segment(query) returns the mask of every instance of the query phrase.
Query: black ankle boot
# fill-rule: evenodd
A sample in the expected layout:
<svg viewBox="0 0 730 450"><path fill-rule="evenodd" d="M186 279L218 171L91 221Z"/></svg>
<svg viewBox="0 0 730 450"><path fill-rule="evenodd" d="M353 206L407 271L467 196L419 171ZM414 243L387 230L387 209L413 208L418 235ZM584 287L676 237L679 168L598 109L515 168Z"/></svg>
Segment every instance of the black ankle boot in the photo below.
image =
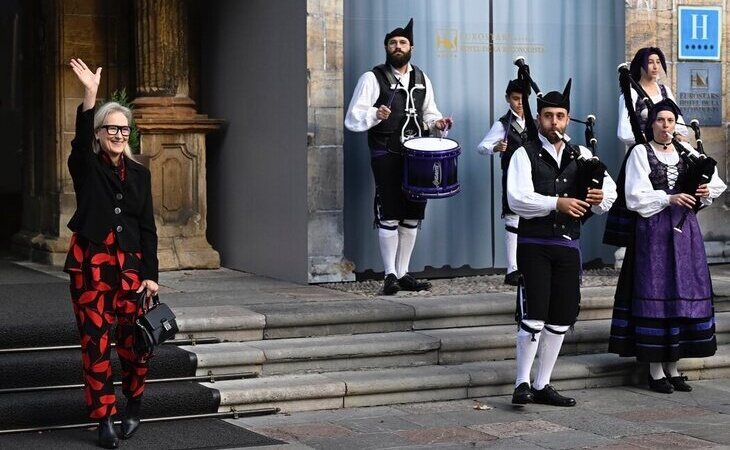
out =
<svg viewBox="0 0 730 450"><path fill-rule="evenodd" d="M129 439L137 430L140 424L140 420L141 398L137 398L135 399L128 399L124 418L122 421L122 439Z"/></svg>
<svg viewBox="0 0 730 450"><path fill-rule="evenodd" d="M99 421L98 428L98 442L99 446L109 449L113 449L118 447L119 441L116 432L114 428L112 417L108 417L104 419Z"/></svg>

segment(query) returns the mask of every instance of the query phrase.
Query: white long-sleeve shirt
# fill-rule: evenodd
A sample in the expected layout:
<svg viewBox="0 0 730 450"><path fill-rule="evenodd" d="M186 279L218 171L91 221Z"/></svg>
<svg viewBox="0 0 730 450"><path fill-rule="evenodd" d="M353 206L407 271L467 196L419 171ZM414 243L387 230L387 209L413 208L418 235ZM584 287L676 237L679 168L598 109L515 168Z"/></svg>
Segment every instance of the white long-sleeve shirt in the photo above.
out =
<svg viewBox="0 0 730 450"><path fill-rule="evenodd" d="M505 128L501 121L496 120L484 138L477 147L478 154L490 155L494 153L494 148L498 143L503 141L507 130ZM525 126L525 120L522 118L511 109L512 116L512 120L518 124L523 130Z"/></svg>
<svg viewBox="0 0 730 450"><path fill-rule="evenodd" d="M649 178L650 169L646 146L638 146L633 149L626 162L625 183L626 204L628 209L636 212L643 217L649 217L659 212L668 206L670 194L662 190L655 190ZM722 194L727 187L724 182L720 179L716 168L708 186L710 193L709 197L700 199L705 206L711 204L713 199ZM674 165L678 163L680 157L674 149L671 153L655 152L657 159L661 162L668 165ZM699 154L689 145L682 142L681 144L694 154Z"/></svg>
<svg viewBox="0 0 730 450"><path fill-rule="evenodd" d="M547 196L536 192L532 181L532 167L528 154L524 147L520 147L515 152L509 164L507 182L507 197L510 208L521 217L527 219L546 216L557 209L557 203L558 197ZM591 211L596 214L602 214L608 211L617 197L616 184L607 172L605 173L602 190L603 194L603 201L598 205L591 205ZM559 165L561 156L556 149L541 133L539 137L543 148ZM585 147L579 146L582 155L587 158L593 157L591 151ZM560 152L565 151L564 144ZM565 136L566 141L570 139L566 134Z"/></svg>
<svg viewBox="0 0 730 450"><path fill-rule="evenodd" d="M347 111L344 124L347 129L354 132L366 131L382 122L376 116L377 108L373 106L380 95L380 87L375 75L371 70L361 75L356 86ZM443 117L436 106L432 84L428 77L424 72L424 79L426 91L420 120L424 121L431 130L435 131L435 121ZM402 74L391 66L392 73L400 82L403 86L408 87L410 82L410 78L413 68L409 63L406 73Z"/></svg>
<svg viewBox="0 0 730 450"><path fill-rule="evenodd" d="M632 132L627 110L624 103L624 97L622 93L619 97L619 120L617 130L617 136L625 145L631 145L635 143L633 132ZM688 136L688 128L684 125L680 125L679 123L685 124L684 118L680 115L677 120L678 123L675 128L676 132L683 136ZM651 101L656 104L663 99L658 84L657 85L658 94L654 96L650 97ZM632 103L634 106L639 97L637 92L631 87ZM667 93L667 98L676 101L669 86L664 85Z"/></svg>

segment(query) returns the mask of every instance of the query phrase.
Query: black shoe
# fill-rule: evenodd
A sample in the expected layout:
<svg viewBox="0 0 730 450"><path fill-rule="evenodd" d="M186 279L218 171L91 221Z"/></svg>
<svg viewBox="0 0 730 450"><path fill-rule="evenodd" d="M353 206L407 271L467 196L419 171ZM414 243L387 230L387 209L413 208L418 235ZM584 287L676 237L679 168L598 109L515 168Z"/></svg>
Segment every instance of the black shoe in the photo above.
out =
<svg viewBox="0 0 730 450"><path fill-rule="evenodd" d="M121 423L122 427L122 439L129 439L137 430L140 424L140 420L141 398L134 399L128 399L124 418Z"/></svg>
<svg viewBox="0 0 730 450"><path fill-rule="evenodd" d="M523 382L515 388L512 399L512 403L515 404L522 405L534 402L533 392L527 382Z"/></svg>
<svg viewBox="0 0 730 450"><path fill-rule="evenodd" d="M118 448L119 440L115 430L111 416L104 419L99 421L98 426L98 445L104 448L111 449Z"/></svg>
<svg viewBox="0 0 730 450"><path fill-rule="evenodd" d="M385 295L393 295L398 292L402 288L399 285L397 278L395 274L388 274L384 280L383 293Z"/></svg>
<svg viewBox="0 0 730 450"><path fill-rule="evenodd" d="M504 284L505 284L513 286L517 286L518 284L519 279L520 275L520 272L516 270L507 274L506 275L504 279Z"/></svg>
<svg viewBox="0 0 730 450"><path fill-rule="evenodd" d="M574 398L566 397L559 394L552 386L547 385L541 390L537 390L533 388L532 391L535 403L545 404L554 406L569 407L575 406L576 402Z"/></svg>
<svg viewBox="0 0 730 450"><path fill-rule="evenodd" d="M398 280L398 283L403 290L410 291L418 291L427 290L431 288L431 283L427 281L420 281L416 280L411 274L406 274Z"/></svg>
<svg viewBox="0 0 730 450"><path fill-rule="evenodd" d="M650 390L657 392L666 394L670 394L674 392L674 387L667 377L664 377L658 380L654 380L649 374L648 377L648 383Z"/></svg>
<svg viewBox="0 0 730 450"><path fill-rule="evenodd" d="M685 382L689 379L686 376L680 375L673 377L668 377L668 379L675 391L688 392L692 391L692 387Z"/></svg>

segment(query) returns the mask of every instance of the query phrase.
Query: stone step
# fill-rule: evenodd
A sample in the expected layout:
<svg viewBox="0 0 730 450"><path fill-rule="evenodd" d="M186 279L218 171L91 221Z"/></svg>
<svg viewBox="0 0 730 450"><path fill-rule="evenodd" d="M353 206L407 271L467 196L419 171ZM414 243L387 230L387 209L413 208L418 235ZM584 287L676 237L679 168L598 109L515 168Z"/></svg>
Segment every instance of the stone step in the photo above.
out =
<svg viewBox="0 0 730 450"><path fill-rule="evenodd" d="M225 341L251 341L321 336L342 335L500 325L514 325L515 292L473 295L458 295L442 297L424 297L398 296L355 299L330 299L326 301L296 302L277 302L236 306L172 307L177 314L180 331L178 338L216 337ZM612 313L614 286L583 288L579 321L609 319ZM715 311L730 311L730 279L716 277L713 282L716 293L721 296L716 299Z"/></svg>
<svg viewBox="0 0 730 450"><path fill-rule="evenodd" d="M431 297L396 297L392 300L411 307L416 311L413 323L413 330L466 327L484 326L501 324L505 325L514 323L516 300L516 292L505 292L476 295L459 295L435 298ZM611 317L615 287L592 287L582 289L583 295L579 320L591 320Z"/></svg>
<svg viewBox="0 0 730 450"><path fill-rule="evenodd" d="M439 339L414 332L393 332L340 336L331 336L307 338L297 338L184 346L182 348L195 354L198 361L197 373L202 375L211 373L228 373L240 371L254 371L265 376L281 374L334 371L376 368L417 366L438 364Z"/></svg>
<svg viewBox="0 0 730 450"><path fill-rule="evenodd" d="M296 302L261 304L238 306L173 307L177 317L180 330L178 338L216 337L225 341L251 341L303 337L357 334L514 324L515 293L493 293L480 295L460 295L444 297L393 297L332 300L317 302ZM611 317L614 287L595 287L584 289L580 320L604 319Z"/></svg>
<svg viewBox="0 0 730 450"><path fill-rule="evenodd" d="M516 326L512 324L483 327L460 328L431 330L421 330L419 333L439 339L441 343L439 350L439 364L443 365L464 363L475 361L488 361L508 359L513 359L515 346ZM574 354L597 353L606 352L611 323L610 319L578 321L574 326L574 330L567 333L560 353L566 355ZM730 344L730 312L718 312L716 316L716 336L718 345Z"/></svg>
<svg viewBox="0 0 730 450"><path fill-rule="evenodd" d="M404 403L460 399L511 394L514 387L515 362L507 360L443 366L433 365L417 367L328 372L317 374L286 374L253 379L202 383L207 387L218 390L221 397L220 411L228 411L232 408L241 411L264 407L278 407L284 412ZM640 384L646 379L646 364L636 364L633 358L621 358L616 355L603 353L583 355L563 356L558 360L551 382L557 389L585 389L599 387ZM713 357L681 360L678 368L692 380L720 378L730 376L730 345L721 345Z"/></svg>
<svg viewBox="0 0 730 450"><path fill-rule="evenodd" d="M195 354L198 362L196 373L200 375L249 371L254 371L263 376L287 374L397 367L422 366L434 364L449 365L472 362L514 359L516 326L512 324L475 327L350 335L282 339L185 346L180 348ZM610 319L577 321L573 331L567 333L561 354L600 353L606 351L610 327ZM718 345L730 344L730 312L721 312L716 315L716 330Z"/></svg>

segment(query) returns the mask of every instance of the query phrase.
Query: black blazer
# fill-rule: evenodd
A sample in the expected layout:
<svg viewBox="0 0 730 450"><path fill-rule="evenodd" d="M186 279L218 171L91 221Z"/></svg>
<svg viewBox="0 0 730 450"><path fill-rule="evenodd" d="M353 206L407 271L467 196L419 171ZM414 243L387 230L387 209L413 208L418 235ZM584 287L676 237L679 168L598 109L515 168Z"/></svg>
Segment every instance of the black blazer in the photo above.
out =
<svg viewBox="0 0 730 450"><path fill-rule="evenodd" d="M75 191L77 208L68 225L71 230L95 243L101 243L111 229L115 231L119 247L125 252L141 252L142 256L141 280L148 279L158 281L157 235L154 218L151 188L151 177L148 169L125 156L126 179L123 184L109 165L102 162L98 155L93 152L92 143L94 139L93 120L95 109L83 112L81 104L77 109L76 126L76 134L71 144L72 150L68 160L68 165Z"/></svg>

